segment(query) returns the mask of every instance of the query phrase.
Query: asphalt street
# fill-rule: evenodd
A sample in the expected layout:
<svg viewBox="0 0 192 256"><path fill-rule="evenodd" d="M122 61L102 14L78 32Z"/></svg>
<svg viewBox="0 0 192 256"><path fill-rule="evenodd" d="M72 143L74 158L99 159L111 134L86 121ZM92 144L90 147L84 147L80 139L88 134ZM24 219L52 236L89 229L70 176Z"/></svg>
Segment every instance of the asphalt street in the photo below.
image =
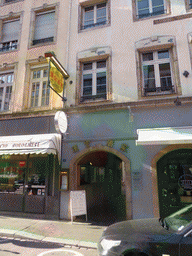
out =
<svg viewBox="0 0 192 256"><path fill-rule="evenodd" d="M0 255L3 256L56 256L88 256L92 255L93 256L97 256L97 250L92 248L89 248L65 245L57 243L46 242L34 240L26 239L16 239L5 237L1 237L0 240Z"/></svg>

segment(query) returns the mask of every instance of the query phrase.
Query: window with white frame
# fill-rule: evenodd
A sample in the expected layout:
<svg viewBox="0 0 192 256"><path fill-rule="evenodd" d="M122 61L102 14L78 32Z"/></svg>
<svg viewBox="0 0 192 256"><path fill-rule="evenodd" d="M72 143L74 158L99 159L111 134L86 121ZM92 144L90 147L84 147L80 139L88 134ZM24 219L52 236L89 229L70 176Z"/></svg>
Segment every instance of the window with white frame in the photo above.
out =
<svg viewBox="0 0 192 256"><path fill-rule="evenodd" d="M18 19L14 19L16 20L11 20L3 21L2 24L2 33L0 47L0 52L9 51L17 49L18 44L19 32L19 28L20 20Z"/></svg>
<svg viewBox="0 0 192 256"><path fill-rule="evenodd" d="M104 3L100 3L93 5L87 6L83 6L82 9L82 25L81 29L85 29L99 26L107 24L108 18L108 13L107 2L102 2Z"/></svg>
<svg viewBox="0 0 192 256"><path fill-rule="evenodd" d="M136 17L139 18L144 18L146 17L160 15L166 13L166 8L165 1L167 0L135 0L136 2Z"/></svg>
<svg viewBox="0 0 192 256"><path fill-rule="evenodd" d="M106 99L107 97L107 62L104 58L104 60L100 60L89 62L82 63L82 77L81 96L81 102L91 99Z"/></svg>
<svg viewBox="0 0 192 256"><path fill-rule="evenodd" d="M52 11L42 12L37 12L35 16L35 20L34 35L32 43L33 45L37 45L37 44L53 42L54 41L55 31L55 10L50 10Z"/></svg>
<svg viewBox="0 0 192 256"><path fill-rule="evenodd" d="M160 50L158 51L154 51L143 53L142 54L142 73L143 85L144 95L146 95L152 93L161 93L174 92L173 79L171 63L170 54L170 50Z"/></svg>
<svg viewBox="0 0 192 256"><path fill-rule="evenodd" d="M33 69L31 72L31 96L30 107L34 107L47 106L49 105L50 97L50 88L48 85L48 67L42 67L44 68Z"/></svg>
<svg viewBox="0 0 192 256"><path fill-rule="evenodd" d="M14 75L11 71L11 73L8 73L0 74L0 111L8 111L10 107L11 98L12 92L13 83L14 79Z"/></svg>

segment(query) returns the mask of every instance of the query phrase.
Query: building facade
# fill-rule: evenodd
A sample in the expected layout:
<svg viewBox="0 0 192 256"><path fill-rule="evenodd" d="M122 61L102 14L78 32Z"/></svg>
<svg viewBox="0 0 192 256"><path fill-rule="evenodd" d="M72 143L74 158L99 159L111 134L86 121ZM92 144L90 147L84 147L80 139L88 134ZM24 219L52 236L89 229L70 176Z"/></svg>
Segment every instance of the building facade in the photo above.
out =
<svg viewBox="0 0 192 256"><path fill-rule="evenodd" d="M31 186L46 186L39 189L39 195L33 195L36 200L43 200L43 208L41 212L67 219L70 219L70 190L86 190L88 219L99 221L106 220L110 222L125 219L165 216L186 204L192 203L191 142L191 115L192 91L190 87L192 80L191 72L192 60L192 2L188 0L159 0L155 1L147 0L93 0L57 1L41 0L2 1L0 11L1 39L1 51L0 55L1 65L1 127L2 145L6 136L17 136L41 134L56 135L54 124L54 116L57 111L64 111L68 117L68 131L62 137L61 153L55 147L55 153L47 151L38 153L36 149L29 154L12 152L18 163L25 162L26 167L15 166L5 163L11 154L5 154L1 147L2 163L2 173L11 168L19 173L26 168L26 172L21 201L30 200ZM47 86L48 66L43 54L53 51L70 76L65 82L64 94L67 99L65 103ZM42 166L48 165L51 169L41 184L29 184L30 172L42 169L35 162L30 164L30 158L39 156L52 159L52 164L47 160L42 160ZM2 190L2 197L14 196L15 192ZM55 207L49 207L48 199L55 203ZM21 207L19 211L32 212ZM27 158L18 160L18 155ZM48 209L56 209L51 214ZM37 181L37 176L31 175ZM18 184L20 179L18 174Z"/></svg>

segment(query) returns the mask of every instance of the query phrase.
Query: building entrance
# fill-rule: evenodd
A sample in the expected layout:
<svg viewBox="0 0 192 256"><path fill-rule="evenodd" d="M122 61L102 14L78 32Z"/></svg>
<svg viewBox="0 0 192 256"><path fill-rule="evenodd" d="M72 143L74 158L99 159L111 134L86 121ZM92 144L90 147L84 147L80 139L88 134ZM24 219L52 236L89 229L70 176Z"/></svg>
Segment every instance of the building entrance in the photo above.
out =
<svg viewBox="0 0 192 256"><path fill-rule="evenodd" d="M79 189L86 190L87 201L88 219L93 221L98 222L109 224L122 220L126 219L125 202L125 193L123 185L124 173L122 160L113 154L106 152L102 151L98 151L89 154L79 161L80 173L80 185Z"/></svg>
<svg viewBox="0 0 192 256"><path fill-rule="evenodd" d="M160 216L165 217L180 209L188 204L192 203L192 149L178 149L180 150L175 150L167 154L160 159L157 163L158 188L159 194Z"/></svg>

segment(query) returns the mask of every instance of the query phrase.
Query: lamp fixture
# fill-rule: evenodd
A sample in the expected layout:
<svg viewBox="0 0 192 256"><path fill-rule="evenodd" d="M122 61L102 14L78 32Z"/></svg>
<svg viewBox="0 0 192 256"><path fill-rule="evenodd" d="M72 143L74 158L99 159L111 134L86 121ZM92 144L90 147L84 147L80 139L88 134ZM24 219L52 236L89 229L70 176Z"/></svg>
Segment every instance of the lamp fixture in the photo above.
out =
<svg viewBox="0 0 192 256"><path fill-rule="evenodd" d="M185 70L183 74L186 78L189 76L189 72Z"/></svg>
<svg viewBox="0 0 192 256"><path fill-rule="evenodd" d="M180 106L181 104L181 102L179 98L177 97L175 101L174 102L176 106Z"/></svg>

